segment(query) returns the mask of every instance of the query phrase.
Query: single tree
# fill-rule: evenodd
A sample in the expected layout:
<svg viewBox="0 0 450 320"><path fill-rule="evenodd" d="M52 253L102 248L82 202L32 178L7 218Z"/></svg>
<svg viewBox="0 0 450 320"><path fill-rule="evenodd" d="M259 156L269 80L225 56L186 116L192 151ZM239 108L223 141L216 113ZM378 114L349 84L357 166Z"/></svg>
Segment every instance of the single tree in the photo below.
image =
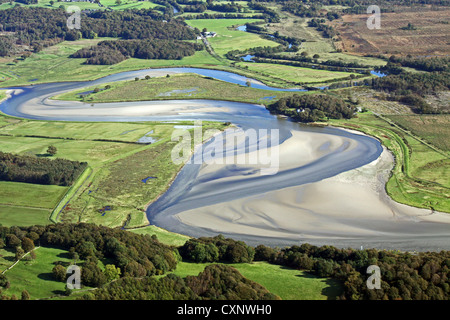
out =
<svg viewBox="0 0 450 320"><path fill-rule="evenodd" d="M56 154L57 152L57 148L55 146L51 145L50 145L47 150L47 154L48 154L52 156Z"/></svg>
<svg viewBox="0 0 450 320"><path fill-rule="evenodd" d="M22 240L22 248L25 252L29 252L33 250L35 247L34 242L30 239L26 237L25 236Z"/></svg>
<svg viewBox="0 0 450 320"><path fill-rule="evenodd" d="M67 272L65 267L59 264L57 264L52 270L53 275L56 280L59 281L64 282L66 279L66 274Z"/></svg>
<svg viewBox="0 0 450 320"><path fill-rule="evenodd" d="M24 250L20 247L18 247L16 248L15 261L16 261L20 260L23 256L25 254Z"/></svg>
<svg viewBox="0 0 450 320"><path fill-rule="evenodd" d="M30 295L27 290L24 289L21 294L21 300L30 300Z"/></svg>

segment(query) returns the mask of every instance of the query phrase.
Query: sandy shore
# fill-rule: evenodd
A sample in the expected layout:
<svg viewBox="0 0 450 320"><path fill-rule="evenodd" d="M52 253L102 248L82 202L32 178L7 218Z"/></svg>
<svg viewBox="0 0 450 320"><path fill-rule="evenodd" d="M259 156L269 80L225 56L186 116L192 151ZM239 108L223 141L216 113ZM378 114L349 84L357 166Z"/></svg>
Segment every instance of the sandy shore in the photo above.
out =
<svg viewBox="0 0 450 320"><path fill-rule="evenodd" d="M185 224L214 232L249 236L306 241L319 239L339 243L339 239L372 238L394 238L427 235L431 226L428 222L438 223L444 228L450 228L450 215L412 207L394 202L386 193L384 187L394 162L393 157L385 147L380 157L376 160L362 167L313 183L272 191L255 196L245 197L227 202L203 207L178 213L175 217ZM299 164L304 165L324 155L325 151L321 148L328 138L328 148L332 149L342 145L345 138L315 135L311 133L293 132L293 136L280 146L280 171ZM214 188L214 184L227 182L237 177L228 177L210 184L209 188ZM201 175L219 169L215 166L202 168Z"/></svg>

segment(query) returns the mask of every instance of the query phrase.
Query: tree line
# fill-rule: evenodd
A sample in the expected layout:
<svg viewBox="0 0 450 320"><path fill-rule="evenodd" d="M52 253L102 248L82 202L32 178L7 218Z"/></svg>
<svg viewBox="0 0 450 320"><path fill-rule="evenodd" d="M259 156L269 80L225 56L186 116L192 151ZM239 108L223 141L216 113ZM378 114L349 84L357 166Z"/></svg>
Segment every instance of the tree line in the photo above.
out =
<svg viewBox="0 0 450 320"><path fill-rule="evenodd" d="M162 39L154 40L147 39L143 40L117 40L113 41L109 40L100 42L95 47L83 48L79 50L70 56L72 58L87 58L85 64L98 64L111 65L122 61L130 57L144 59L162 59L179 60L186 56L191 56L197 51L202 50L203 46L200 44L186 42L175 40L166 40Z"/></svg>
<svg viewBox="0 0 450 320"><path fill-rule="evenodd" d="M161 39L170 41L179 40L192 40L196 38L195 31L187 27L183 21L178 19L164 20L164 16L153 10L99 11L81 14L82 23L80 30L68 30L66 23L69 14L62 9L58 9L20 7L0 11L0 32L12 32L16 44L31 46L36 53L46 45L53 45L64 40L73 41L83 38L90 39L97 37L110 37L126 39ZM0 45L8 49L0 50L1 54L6 55L12 52L10 44ZM3 42L7 42L2 38Z"/></svg>
<svg viewBox="0 0 450 320"><path fill-rule="evenodd" d="M242 276L235 268L224 265L209 265L201 272L196 276L188 276L184 278L171 274L159 279L153 277L149 277L140 279L136 278L122 278L103 287L82 296L79 300L109 300L113 299L118 300L274 300L281 299L260 285Z"/></svg>
<svg viewBox="0 0 450 320"><path fill-rule="evenodd" d="M40 184L68 186L72 184L79 176L83 172L87 166L86 162L73 161L59 158L52 160L46 158L22 155L17 155L9 153L0 152L0 180Z"/></svg>
<svg viewBox="0 0 450 320"><path fill-rule="evenodd" d="M195 238L187 240L185 244L177 249L184 260L198 263L213 262L238 263L248 263L252 261L255 253L253 248L241 241L237 241L230 238L226 238L221 235L214 237L203 237L196 239Z"/></svg>

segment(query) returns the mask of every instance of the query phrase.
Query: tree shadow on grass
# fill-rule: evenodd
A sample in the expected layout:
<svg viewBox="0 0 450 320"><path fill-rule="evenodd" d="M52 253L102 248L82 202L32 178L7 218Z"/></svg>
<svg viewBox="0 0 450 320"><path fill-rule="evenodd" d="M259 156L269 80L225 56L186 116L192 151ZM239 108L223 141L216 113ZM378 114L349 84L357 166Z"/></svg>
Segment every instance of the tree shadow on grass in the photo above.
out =
<svg viewBox="0 0 450 320"><path fill-rule="evenodd" d="M71 260L72 259L71 256L69 252L62 252L58 254L57 257L59 258Z"/></svg>
<svg viewBox="0 0 450 320"><path fill-rule="evenodd" d="M9 262L14 262L16 261L15 256L4 256L1 258Z"/></svg>
<svg viewBox="0 0 450 320"><path fill-rule="evenodd" d="M54 282L56 281L55 278L54 278L52 273L39 273L37 277L42 280L46 281L50 281Z"/></svg>
<svg viewBox="0 0 450 320"><path fill-rule="evenodd" d="M326 296L328 300L336 300L343 292L343 287L341 283L337 280L333 279L326 279L325 282L327 285L327 287L323 289L321 293Z"/></svg>
<svg viewBox="0 0 450 320"><path fill-rule="evenodd" d="M36 157L41 158L41 157L45 157L46 158L52 156L50 154L46 153L42 154L36 154Z"/></svg>
<svg viewBox="0 0 450 320"><path fill-rule="evenodd" d="M342 284L337 280L329 278L321 278L308 272L303 270L298 270L304 272L295 276L299 277L314 280L320 279L323 282L327 285L327 287L323 288L321 292L321 294L327 297L327 300L336 300L337 297L341 295L343 291ZM290 268L285 268L288 269Z"/></svg>

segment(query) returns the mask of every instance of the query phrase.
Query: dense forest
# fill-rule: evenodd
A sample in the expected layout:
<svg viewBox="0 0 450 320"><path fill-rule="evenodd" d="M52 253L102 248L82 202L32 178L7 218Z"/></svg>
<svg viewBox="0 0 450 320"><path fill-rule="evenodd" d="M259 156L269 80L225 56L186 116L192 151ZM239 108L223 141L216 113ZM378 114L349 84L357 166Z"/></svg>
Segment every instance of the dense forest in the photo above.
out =
<svg viewBox="0 0 450 320"><path fill-rule="evenodd" d="M11 32L17 45L27 45L32 47L34 51L39 51L43 46L50 45L66 40L72 41L82 38L91 39L97 37L110 37L126 39L161 39L169 41L180 40L191 40L196 38L195 31L187 27L183 21L175 19L163 20L163 15L151 10L138 10L116 11L109 12L99 11L87 14L82 13L82 22L80 30L68 30L66 23L69 14L61 9L31 8L20 7L6 10L0 10L0 32ZM0 53L6 55L13 50L7 45L0 45ZM8 48L1 50L2 46Z"/></svg>
<svg viewBox="0 0 450 320"><path fill-rule="evenodd" d="M8 153L4 153L0 151L0 180L6 181L10 181L51 185L55 185L68 186L72 184L84 170L87 166L87 162L72 161L58 158L53 160L41 157L15 155Z"/></svg>
<svg viewBox="0 0 450 320"><path fill-rule="evenodd" d="M231 239L226 239L220 235L212 238L189 239L184 245L179 248L179 252L183 259L189 261L200 263L207 262L243 263L252 261L255 253L253 248L248 246L244 242Z"/></svg>
<svg viewBox="0 0 450 320"><path fill-rule="evenodd" d="M167 40L160 39L156 40L127 40L105 41L99 42L97 46L89 48L83 48L71 55L72 58L87 58L86 64L98 64L109 65L117 63L130 57L144 59L182 59L183 57L193 55L198 50L202 50L203 46L199 44L186 42L175 40Z"/></svg>
<svg viewBox="0 0 450 320"><path fill-rule="evenodd" d="M323 94L307 95L300 95L294 94L293 96L282 98L268 106L269 111L273 113L286 115L299 122L312 122L329 118L338 119L345 118L349 119L355 114L356 108L339 98Z"/></svg>

